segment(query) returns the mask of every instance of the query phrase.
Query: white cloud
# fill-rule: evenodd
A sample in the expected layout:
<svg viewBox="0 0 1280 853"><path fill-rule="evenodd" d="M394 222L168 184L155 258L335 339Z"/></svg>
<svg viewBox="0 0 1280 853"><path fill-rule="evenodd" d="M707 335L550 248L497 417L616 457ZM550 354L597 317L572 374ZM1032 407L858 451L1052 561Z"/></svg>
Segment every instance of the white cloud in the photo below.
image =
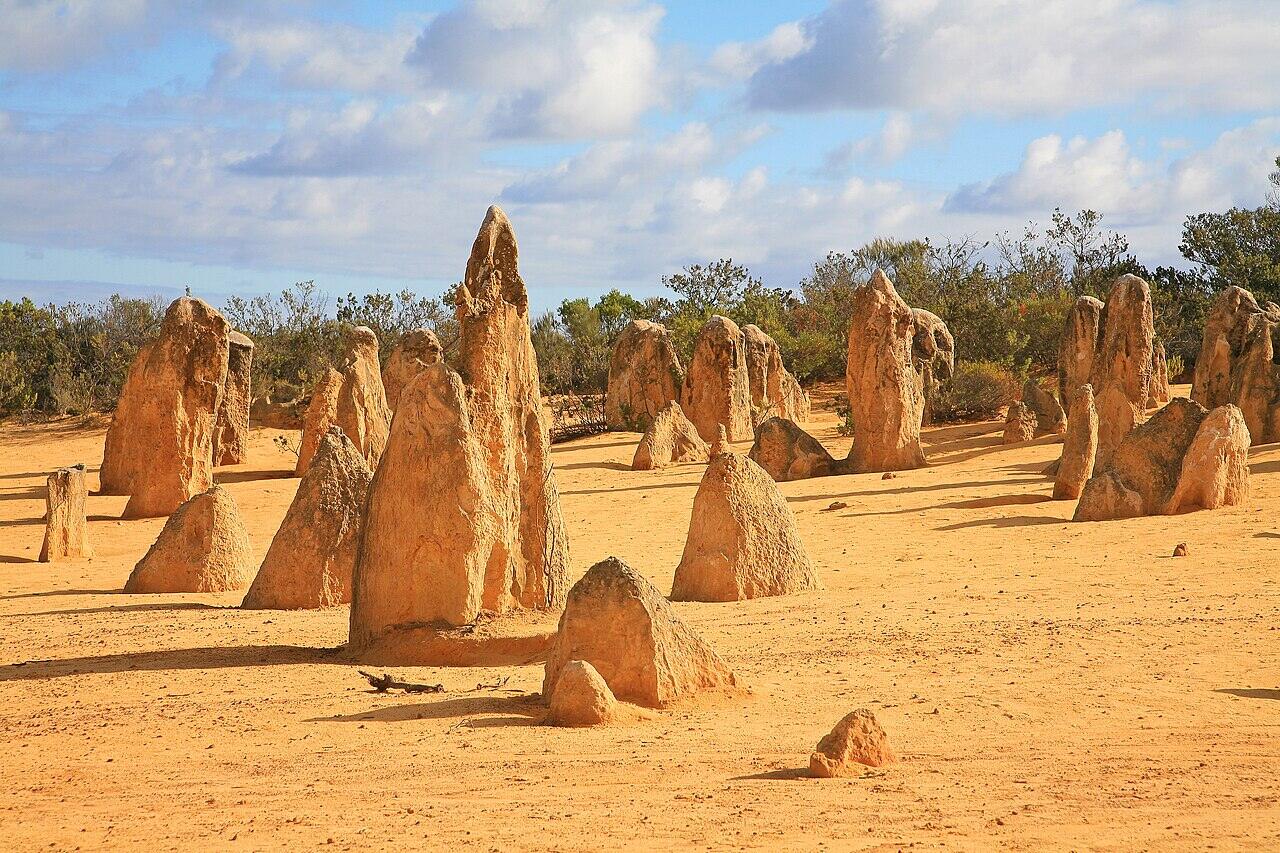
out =
<svg viewBox="0 0 1280 853"><path fill-rule="evenodd" d="M159 11L156 4L147 0L0 0L0 70L27 72L45 72L80 64L101 54L118 38L136 34L145 27L149 14Z"/></svg>
<svg viewBox="0 0 1280 853"><path fill-rule="evenodd" d="M749 77L763 66L788 60L810 48L813 42L800 23L792 21L778 25L763 39L753 42L730 42L720 45L713 54L710 61L711 69L731 79L744 79Z"/></svg>
<svg viewBox="0 0 1280 853"><path fill-rule="evenodd" d="M987 112L1006 115L1041 114L1096 106L1138 104L1164 110L1262 110L1280 107L1280 15L1271 0L1042 0L1036 3L1001 0L838 0L822 13L799 23L809 47L791 56L762 65L748 81L748 99L756 107L787 111L835 109L925 109L940 113ZM769 38L756 45L766 51Z"/></svg>

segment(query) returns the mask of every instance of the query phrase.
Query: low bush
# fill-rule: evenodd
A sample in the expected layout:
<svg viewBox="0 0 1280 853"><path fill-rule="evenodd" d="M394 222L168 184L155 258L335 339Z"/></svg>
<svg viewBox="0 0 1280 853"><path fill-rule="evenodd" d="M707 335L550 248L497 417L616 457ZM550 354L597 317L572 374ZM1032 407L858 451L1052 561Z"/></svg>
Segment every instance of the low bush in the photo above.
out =
<svg viewBox="0 0 1280 853"><path fill-rule="evenodd" d="M991 419L998 416L1001 409L1016 399L1021 383L1019 377L1010 369L997 363L985 361L961 361L956 364L953 376L942 384L934 404L934 415L937 420L950 422Z"/></svg>

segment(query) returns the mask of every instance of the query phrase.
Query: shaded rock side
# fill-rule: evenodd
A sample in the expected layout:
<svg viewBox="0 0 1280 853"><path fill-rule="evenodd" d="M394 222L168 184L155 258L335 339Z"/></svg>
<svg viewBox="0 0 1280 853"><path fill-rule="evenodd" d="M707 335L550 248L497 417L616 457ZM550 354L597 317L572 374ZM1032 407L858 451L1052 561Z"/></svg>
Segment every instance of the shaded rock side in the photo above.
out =
<svg viewBox="0 0 1280 853"><path fill-rule="evenodd" d="M573 660L587 661L598 671L618 699L647 707L664 707L681 698L711 688L735 686L734 674L715 652L676 616L669 602L648 581L616 557L596 563L570 590L554 644L548 654L543 685L543 695L551 695L563 669Z"/></svg>
<svg viewBox="0 0 1280 853"><path fill-rule="evenodd" d="M835 460L825 448L816 439L790 420L773 417L756 426L755 439L748 455L750 459L758 465L774 480L780 482L827 476L843 472L842 462Z"/></svg>
<svg viewBox="0 0 1280 853"><path fill-rule="evenodd" d="M745 337L735 323L726 317L715 315L704 324L695 341L693 353L681 394L681 404L687 416L705 441L713 443L716 439L719 427L724 425L729 441L743 441L752 438L751 397L745 350Z"/></svg>
<svg viewBox="0 0 1280 853"><path fill-rule="evenodd" d="M362 512L373 473L350 439L335 425L327 430L241 606L248 609L307 609L337 606L351 601L351 580L356 558Z"/></svg>
<svg viewBox="0 0 1280 853"><path fill-rule="evenodd" d="M877 269L868 283L856 289L853 293L847 352L846 387L854 428L853 442L848 458L850 470L860 472L896 471L921 467L926 464L919 437L924 403L920 377L916 372L912 357L915 333L914 316L883 272Z"/></svg>
<svg viewBox="0 0 1280 853"><path fill-rule="evenodd" d="M804 547L791 510L769 475L750 459L733 453L722 453L711 460L696 493L683 556L675 572L671 596L674 601L735 601L760 597L785 595L820 588L816 573Z"/></svg>
<svg viewBox="0 0 1280 853"><path fill-rule="evenodd" d="M621 332L614 346L610 360L605 405L605 419L610 429L646 431L656 417L668 404L679 400L685 376L668 330L661 324L645 320L633 320Z"/></svg>
<svg viewBox="0 0 1280 853"><path fill-rule="evenodd" d="M389 355L381 374L387 405L392 412L396 410L402 391L424 366L440 362L443 357L442 347L434 332L425 328L419 328L410 331L401 336Z"/></svg>
<svg viewBox="0 0 1280 853"><path fill-rule="evenodd" d="M1066 431L1066 415L1061 404L1050 392L1045 390L1033 379L1028 379L1022 390L1022 402L1034 413L1037 423L1036 430L1037 434L1060 434Z"/></svg>
<svg viewBox="0 0 1280 853"><path fill-rule="evenodd" d="M148 552L135 566L124 587L124 593L202 593L238 590L248 585L253 575L255 562L249 538L236 504L230 493L219 484L185 502L171 515Z"/></svg>
<svg viewBox="0 0 1280 853"><path fill-rule="evenodd" d="M1085 484L1092 475L1096 456L1098 421L1091 385L1083 385L1076 390L1070 402L1070 411L1062 454L1057 468L1053 496L1057 500L1073 500L1079 498Z"/></svg>
<svg viewBox="0 0 1280 853"><path fill-rule="evenodd" d="M45 529L42 545L38 558L39 562L54 562L66 559L93 556L93 550L88 540L86 514L87 489L85 481L85 468L82 464L66 468L62 468L50 474L47 479Z"/></svg>
<svg viewBox="0 0 1280 853"><path fill-rule="evenodd" d="M228 362L221 400L218 411L214 445L214 465L233 465L243 463L247 457L250 419L252 362L254 350L254 342L240 332L231 331L229 335Z"/></svg>
<svg viewBox="0 0 1280 853"><path fill-rule="evenodd" d="M167 516L186 500L212 486L214 439L228 361L230 328L221 314L199 299L181 297L168 307L156 338L142 345L132 364L107 433L100 479L100 494L131 495L124 512L126 518Z"/></svg>
<svg viewBox="0 0 1280 853"><path fill-rule="evenodd" d="M679 404L672 400L654 417L636 449L631 466L633 470L648 470L660 468L676 462L707 462L710 457L710 447L701 437L694 426L685 416Z"/></svg>

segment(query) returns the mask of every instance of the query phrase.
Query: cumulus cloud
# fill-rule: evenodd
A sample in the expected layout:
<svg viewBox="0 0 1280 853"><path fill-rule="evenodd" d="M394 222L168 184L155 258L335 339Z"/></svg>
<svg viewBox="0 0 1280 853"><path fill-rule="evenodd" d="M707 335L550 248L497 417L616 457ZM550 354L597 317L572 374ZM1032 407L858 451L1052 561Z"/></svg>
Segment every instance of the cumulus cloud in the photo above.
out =
<svg viewBox="0 0 1280 853"><path fill-rule="evenodd" d="M793 55L762 65L748 80L748 102L759 108L787 111L838 109L924 109L944 113L979 111L1008 115L1055 113L1072 109L1135 103L1167 110L1260 110L1280 107L1280 50L1280 18L1273 3L1250 0L1049 0L1025 3L990 0L838 0L822 13L799 23L807 47Z"/></svg>
<svg viewBox="0 0 1280 853"><path fill-rule="evenodd" d="M793 21L778 25L763 39L753 42L729 42L719 46L710 59L710 68L731 79L746 79L764 66L789 60L812 47L812 39L800 22Z"/></svg>

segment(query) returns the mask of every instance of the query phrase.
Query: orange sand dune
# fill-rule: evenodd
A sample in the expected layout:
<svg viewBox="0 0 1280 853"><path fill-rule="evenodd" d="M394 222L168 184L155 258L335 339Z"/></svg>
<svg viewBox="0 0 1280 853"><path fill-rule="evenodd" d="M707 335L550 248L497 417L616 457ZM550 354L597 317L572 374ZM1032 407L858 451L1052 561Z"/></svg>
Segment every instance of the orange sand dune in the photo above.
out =
<svg viewBox="0 0 1280 853"><path fill-rule="evenodd" d="M347 637L347 610L285 613L235 610L241 595L122 596L118 591L164 520L119 521L126 497L89 497L94 560L39 565L44 474L58 466L85 461L95 488L105 424L0 425L0 710L5 741L0 773L0 849L306 849L332 841L337 848L629 849L962 848L1277 848L1280 831L1280 444L1255 448L1252 504L1218 512L1094 524L1067 524L1074 503L1048 501L1053 483L1039 472L1060 450L1054 438L1005 448L998 423L933 428L924 435L934 467L889 479L863 474L781 484L826 590L797 597L675 607L733 666L751 695L698 702L644 721L590 731L539 727L542 666L392 670L404 679L445 685L441 695L375 695L333 649ZM575 573L613 553L667 590L680 555L701 465L683 465L657 473L627 470L639 435L614 433L554 448ZM291 462L271 444L276 431L254 429L248 464L222 469L261 558L296 488ZM903 761L856 779L803 779L810 750L837 720L858 706L873 709ZM825 411L811 429L838 456L848 449ZM1169 556L1185 540L1189 557Z"/></svg>

